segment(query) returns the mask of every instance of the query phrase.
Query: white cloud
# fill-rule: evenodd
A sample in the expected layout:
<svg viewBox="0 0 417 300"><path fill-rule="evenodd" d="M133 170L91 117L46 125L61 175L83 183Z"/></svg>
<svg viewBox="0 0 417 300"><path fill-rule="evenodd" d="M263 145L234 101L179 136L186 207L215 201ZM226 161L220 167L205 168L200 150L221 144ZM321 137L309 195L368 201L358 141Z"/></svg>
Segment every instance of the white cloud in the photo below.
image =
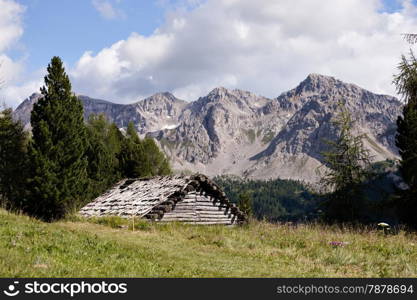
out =
<svg viewBox="0 0 417 300"><path fill-rule="evenodd" d="M0 78L4 83L11 82L15 81L20 75L23 70L23 67L21 62L16 62L14 61L6 55L4 54L0 54Z"/></svg>
<svg viewBox="0 0 417 300"><path fill-rule="evenodd" d="M86 52L71 72L75 87L80 92L99 97L122 101L135 101L139 97L162 91L171 91L189 100L193 100L219 85L250 90L266 96L273 97L294 86L310 73L321 73L335 76L343 80L356 83L375 92L393 94L395 90L391 83L401 54L407 52L409 46L401 37L402 32L417 32L417 8L408 0L403 2L403 10L393 13L381 13L381 0L364 1L360 0L283 0L279 1L261 0L209 0L204 2L196 1L199 5L191 10L175 9L168 13L164 24L148 37L133 33L128 39L119 41L96 54Z"/></svg>
<svg viewBox="0 0 417 300"><path fill-rule="evenodd" d="M21 84L9 85L4 88L1 92L2 97L4 97L7 105L16 108L22 101L35 92L40 92L40 88L43 84L43 80L35 78L30 79ZM42 78L40 75L38 78Z"/></svg>
<svg viewBox="0 0 417 300"><path fill-rule="evenodd" d="M21 22L21 16L24 11L24 7L14 1L8 0L0 0L0 53L3 51L8 49L12 44L18 40L23 33L23 30Z"/></svg>
<svg viewBox="0 0 417 300"><path fill-rule="evenodd" d="M122 10L119 9L113 6L115 5L108 0L92 0L92 3L94 7L100 14L103 18L108 19L114 19L123 18L126 16L125 15Z"/></svg>
<svg viewBox="0 0 417 300"><path fill-rule="evenodd" d="M23 33L22 16L25 10L25 7L12 0L0 0L0 81L2 84L0 87L0 102L5 101L7 105L15 105L9 96L11 86L16 83L23 73L23 60L14 60L7 55L6 51L12 48L20 38Z"/></svg>
<svg viewBox="0 0 417 300"><path fill-rule="evenodd" d="M194 100L217 86L246 89L268 97L274 97L296 85L310 73L319 73L335 76L347 82L352 82L378 93L395 94L395 89L391 82L401 55L408 52L409 45L402 39L401 32L417 32L417 8L411 0L403 0L402 10L394 13L381 12L382 0L283 0L279 1L261 0L256 1L248 0L159 0L170 9L163 24L147 37L133 32L127 39L118 41L96 53L87 50L74 66L68 68L75 92L120 102L132 102L156 92L169 91L187 100ZM36 86L40 77L29 77L27 83L8 88L8 95L22 99L30 95L29 89ZM3 45L4 50L21 36L16 34ZM96 4L113 3L108 0L95 0ZM0 33L11 25L6 26L0 25ZM15 2L9 0L0 0L2 4ZM20 16L22 10L16 9L15 15ZM8 68L17 72L18 66ZM110 9L106 17L113 17ZM9 61L11 66L20 62Z"/></svg>

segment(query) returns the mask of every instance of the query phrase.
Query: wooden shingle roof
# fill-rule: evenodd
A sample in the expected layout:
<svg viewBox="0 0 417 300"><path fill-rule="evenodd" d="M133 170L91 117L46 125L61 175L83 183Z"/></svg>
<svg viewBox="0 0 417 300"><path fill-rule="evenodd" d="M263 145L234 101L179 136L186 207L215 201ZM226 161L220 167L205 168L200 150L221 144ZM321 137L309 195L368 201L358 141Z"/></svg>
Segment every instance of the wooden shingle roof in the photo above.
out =
<svg viewBox="0 0 417 300"><path fill-rule="evenodd" d="M187 193L194 191L211 198L214 204L218 203L232 214L236 216L239 222L243 222L245 218L244 214L237 208L235 204L230 203L224 192L212 181L208 177L199 174L188 176L161 176L143 179L125 179L121 181L104 194L82 208L79 213L84 217L115 216L128 217L132 216L145 217L151 219L161 219L164 213L172 210L178 202L183 200Z"/></svg>

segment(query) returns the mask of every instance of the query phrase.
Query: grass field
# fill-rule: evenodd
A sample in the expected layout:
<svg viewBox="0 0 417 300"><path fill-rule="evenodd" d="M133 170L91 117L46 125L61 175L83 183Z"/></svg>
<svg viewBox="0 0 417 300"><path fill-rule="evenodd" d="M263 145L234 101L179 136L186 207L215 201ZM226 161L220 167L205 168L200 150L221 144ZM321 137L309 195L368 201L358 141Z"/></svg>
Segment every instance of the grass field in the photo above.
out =
<svg viewBox="0 0 417 300"><path fill-rule="evenodd" d="M294 227L257 222L245 227L197 226L177 224L162 225L136 222L134 231L117 218L88 221L76 218L51 224L44 223L27 217L13 214L0 209L0 277L13 277L417 277L417 235L400 232L396 235L385 235L377 231L367 230L360 232L350 229L340 229L315 225L305 225Z"/></svg>

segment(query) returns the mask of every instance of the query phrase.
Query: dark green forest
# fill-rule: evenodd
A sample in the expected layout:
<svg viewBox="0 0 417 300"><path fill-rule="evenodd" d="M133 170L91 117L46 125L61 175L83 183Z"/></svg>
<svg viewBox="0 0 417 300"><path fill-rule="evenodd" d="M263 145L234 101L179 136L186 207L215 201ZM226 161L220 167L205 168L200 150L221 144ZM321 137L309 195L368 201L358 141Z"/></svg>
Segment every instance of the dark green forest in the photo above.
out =
<svg viewBox="0 0 417 300"><path fill-rule="evenodd" d="M332 193L319 193L312 187L300 181L276 179L267 181L242 179L236 176L218 176L213 179L225 192L232 202L238 203L243 195L248 195L250 199L253 217L260 220L264 219L271 222L294 221L324 221L324 214L326 210L326 204L332 197ZM356 220L362 223L371 223L383 221L393 224L399 223L399 215L397 204L399 190L397 180L402 181L397 162L390 160L372 163L368 170L369 177L358 189L362 196L356 199L359 212Z"/></svg>
<svg viewBox="0 0 417 300"><path fill-rule="evenodd" d="M310 219L317 216L319 208L318 208L321 197L308 189L303 183L298 181L277 179L264 181L260 180L248 180L233 176L218 176L213 179L224 191L232 202L238 203L242 194L247 193L252 201L252 212L254 217L258 219L265 219L269 221L301 220Z"/></svg>

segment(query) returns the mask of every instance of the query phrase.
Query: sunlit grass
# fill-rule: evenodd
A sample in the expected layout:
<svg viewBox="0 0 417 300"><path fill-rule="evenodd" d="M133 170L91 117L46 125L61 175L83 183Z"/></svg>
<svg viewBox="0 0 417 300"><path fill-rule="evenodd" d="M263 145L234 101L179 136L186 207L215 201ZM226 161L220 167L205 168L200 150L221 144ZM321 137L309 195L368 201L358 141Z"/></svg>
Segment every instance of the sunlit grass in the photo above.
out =
<svg viewBox="0 0 417 300"><path fill-rule="evenodd" d="M386 235L375 230L331 227L316 225L289 226L255 222L248 226L238 227L210 226L194 226L175 223L167 224L155 224L140 220L112 218L86 220L74 217L60 222L49 224L0 210L0 276L5 277L164 277L413 277L417 276L417 235L401 231L395 235ZM339 246L330 244L335 241L342 242Z"/></svg>

